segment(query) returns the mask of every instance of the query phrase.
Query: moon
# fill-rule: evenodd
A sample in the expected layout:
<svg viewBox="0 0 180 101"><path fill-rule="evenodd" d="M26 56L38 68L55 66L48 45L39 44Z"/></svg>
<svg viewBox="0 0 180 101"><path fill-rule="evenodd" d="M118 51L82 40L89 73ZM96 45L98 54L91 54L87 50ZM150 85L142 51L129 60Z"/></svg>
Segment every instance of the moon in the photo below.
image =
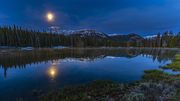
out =
<svg viewBox="0 0 180 101"><path fill-rule="evenodd" d="M55 16L54 15L52 12L48 12L46 15L46 17L47 21L51 22L54 21Z"/></svg>

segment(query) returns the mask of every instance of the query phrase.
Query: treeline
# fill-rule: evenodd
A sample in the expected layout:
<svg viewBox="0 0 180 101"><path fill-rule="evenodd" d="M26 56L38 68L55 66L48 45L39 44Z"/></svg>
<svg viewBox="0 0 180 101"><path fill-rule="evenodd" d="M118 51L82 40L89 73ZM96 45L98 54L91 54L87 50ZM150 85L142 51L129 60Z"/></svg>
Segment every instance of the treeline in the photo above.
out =
<svg viewBox="0 0 180 101"><path fill-rule="evenodd" d="M49 34L45 32L41 32L30 30L32 31L28 30L24 30L20 27L15 26L11 27L0 27L0 45L3 46L10 46L21 47L25 46L40 47L53 46L60 45L57 43L60 43L62 38L62 36L61 35L53 34Z"/></svg>
<svg viewBox="0 0 180 101"><path fill-rule="evenodd" d="M131 40L124 42L120 42L112 41L113 44L110 46L116 46L131 47L156 47L154 48L158 47L169 48L173 48L180 47L180 32L176 34L175 34L170 31L166 31L168 32L161 33L163 34L159 33L155 36L153 37L140 39L136 38L136 40L132 41ZM134 35L137 36L139 35Z"/></svg>
<svg viewBox="0 0 180 101"><path fill-rule="evenodd" d="M29 30L22 29L21 27L18 27L14 25L13 27L0 27L0 46L6 46L23 47L27 46L34 47L44 47L61 46L59 45L66 46L78 47L95 46L108 46L109 44L108 45L109 40L105 39L95 38L83 38L75 36L66 36L62 34L58 34L54 33L44 32Z"/></svg>
<svg viewBox="0 0 180 101"><path fill-rule="evenodd" d="M174 34L170 31L166 31L168 32L162 33L164 34L158 33L156 37L144 39L143 44L142 46L147 47L170 47L168 48L176 47L180 47L180 33L176 34Z"/></svg>
<svg viewBox="0 0 180 101"><path fill-rule="evenodd" d="M33 47L45 47L62 46L81 47L98 47L102 46L107 47L180 47L180 33L175 35L171 32L166 32L161 35L160 32L157 36L157 37L145 39L141 38L137 38L138 34L136 37L136 35L130 36L130 40L126 41L118 41L114 40L110 37L86 37L82 37L74 35L68 35L52 33L48 32L44 32L29 30L23 29L14 25L13 27L0 27L0 46L5 46L24 47L28 47L26 46Z"/></svg>

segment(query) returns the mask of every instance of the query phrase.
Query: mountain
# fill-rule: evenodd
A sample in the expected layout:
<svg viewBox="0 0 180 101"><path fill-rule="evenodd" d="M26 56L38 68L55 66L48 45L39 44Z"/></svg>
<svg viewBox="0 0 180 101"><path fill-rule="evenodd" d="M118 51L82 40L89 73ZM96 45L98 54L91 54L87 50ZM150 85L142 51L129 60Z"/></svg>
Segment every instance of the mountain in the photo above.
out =
<svg viewBox="0 0 180 101"><path fill-rule="evenodd" d="M101 32L97 32L96 30L83 29L84 30L73 30L65 31L61 31L61 35L62 34L66 36L75 37L86 38L90 38L103 39L107 39L118 42L133 42L140 41L144 40L144 38L136 34L123 35L117 34L113 34L109 35Z"/></svg>
<svg viewBox="0 0 180 101"><path fill-rule="evenodd" d="M83 38L100 38L107 39L110 37L106 34L101 32L97 32L96 30L82 29L84 30L76 30L72 31L74 30L67 31L63 31L60 33L66 36L78 37Z"/></svg>
<svg viewBox="0 0 180 101"><path fill-rule="evenodd" d="M88 38L104 39L107 39L118 42L133 42L140 41L144 40L144 38L137 34L131 34L125 35L117 34L113 34L109 35L101 32L97 32L96 30L84 29L82 30L72 30L66 31L64 30L60 32L62 34L66 36L73 37Z"/></svg>
<svg viewBox="0 0 180 101"><path fill-rule="evenodd" d="M140 41L144 40L144 38L137 34L133 34L123 35L113 34L115 35L110 35L110 37L113 41L122 42L133 42Z"/></svg>

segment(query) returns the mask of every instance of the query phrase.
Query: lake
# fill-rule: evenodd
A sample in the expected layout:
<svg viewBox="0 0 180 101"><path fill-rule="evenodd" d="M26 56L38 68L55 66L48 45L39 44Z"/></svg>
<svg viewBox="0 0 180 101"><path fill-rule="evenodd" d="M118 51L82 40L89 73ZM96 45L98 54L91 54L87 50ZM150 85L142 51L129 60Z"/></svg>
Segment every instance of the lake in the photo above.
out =
<svg viewBox="0 0 180 101"><path fill-rule="evenodd" d="M0 52L0 97L1 101L5 100L8 101L13 101L17 98L21 98L29 99L29 101L36 100L32 96L32 92L35 90L41 90L42 92L46 92L55 89L62 88L67 86L71 86L83 84L96 80L111 80L120 83L130 83L141 79L144 70L156 69L160 69L159 67L170 63L174 56L179 51L175 49L158 49L142 48L144 49L136 48L92 48L82 49L78 48L74 49L70 49L66 48L62 49L46 49L23 50L17 49L1 49ZM176 74L179 74L179 72L175 72L168 70L163 70L163 71Z"/></svg>

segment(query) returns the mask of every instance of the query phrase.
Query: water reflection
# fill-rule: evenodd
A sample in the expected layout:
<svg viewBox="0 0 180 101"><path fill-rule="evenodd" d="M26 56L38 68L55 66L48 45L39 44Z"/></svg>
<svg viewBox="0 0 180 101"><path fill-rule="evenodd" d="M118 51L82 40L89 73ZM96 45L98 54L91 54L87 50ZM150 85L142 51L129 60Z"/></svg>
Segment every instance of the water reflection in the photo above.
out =
<svg viewBox="0 0 180 101"><path fill-rule="evenodd" d="M37 49L32 51L10 50L4 50L2 54L1 50L0 51L0 67L3 68L4 72L4 77L7 77L8 75L8 70L12 68L26 68L28 64L29 65L35 64L46 63L50 61L53 61L61 59L62 60L70 58L73 59L77 59L80 61L96 61L96 59L102 59L108 56L119 57L133 58L138 56L141 55L144 57L150 58L154 61L156 60L161 63L161 62L165 62L171 60L178 51L179 50L160 49L140 48L125 48L109 49L105 49L101 48L103 49ZM48 73L52 78L55 78L57 74L57 68L54 67L57 65L52 65Z"/></svg>
<svg viewBox="0 0 180 101"><path fill-rule="evenodd" d="M58 68L56 63L53 63L48 69L47 73L49 77L53 80L58 76Z"/></svg>

